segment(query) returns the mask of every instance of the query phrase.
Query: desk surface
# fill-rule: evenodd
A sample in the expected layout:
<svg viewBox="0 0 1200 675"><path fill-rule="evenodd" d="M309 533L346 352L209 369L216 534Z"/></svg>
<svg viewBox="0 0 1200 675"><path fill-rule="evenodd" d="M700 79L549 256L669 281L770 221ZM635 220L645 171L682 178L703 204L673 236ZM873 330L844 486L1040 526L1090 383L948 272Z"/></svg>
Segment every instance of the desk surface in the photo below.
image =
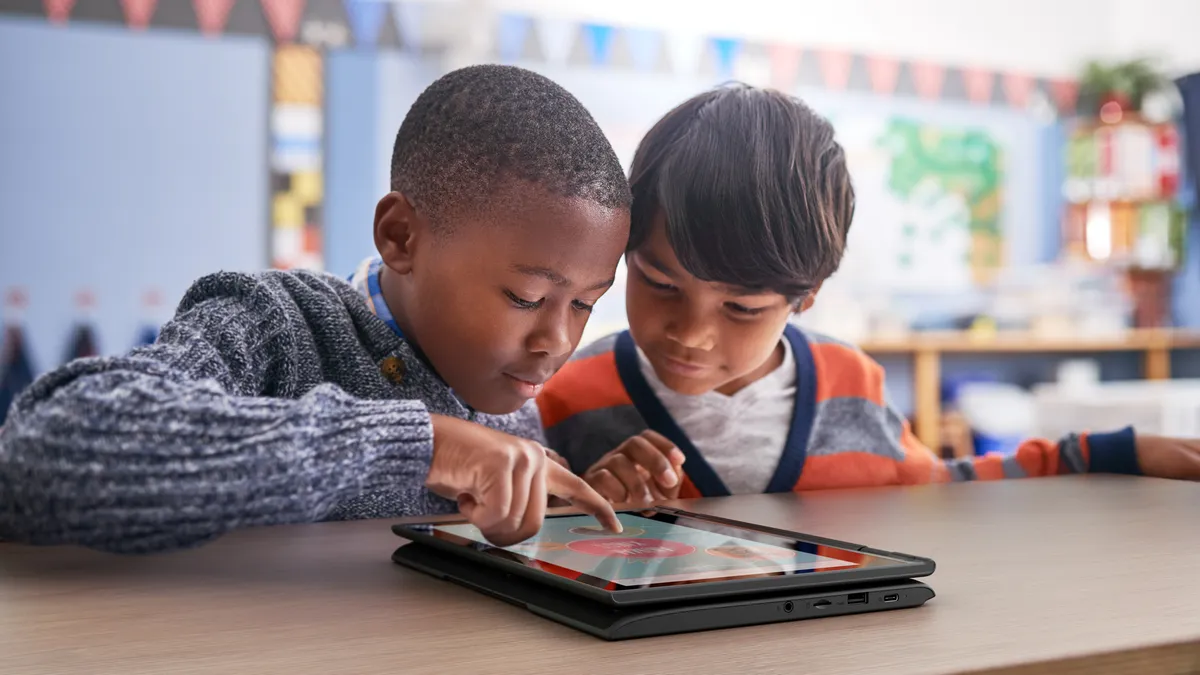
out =
<svg viewBox="0 0 1200 675"><path fill-rule="evenodd" d="M1136 671L1154 672L1145 659L1159 658L1185 673L1200 661L1200 484L1099 476L894 489L742 497L687 504L688 508L933 557L939 569L928 581L939 595L923 608L608 644L493 600L395 566L388 559L398 542L383 520L241 531L195 551L145 558L125 558L69 549L37 549L0 544L0 671L16 673L229 673L508 672L533 674L722 672L955 673L1112 653L1112 659L1143 659ZM1082 672L1093 672L1099 661L1073 663Z"/></svg>

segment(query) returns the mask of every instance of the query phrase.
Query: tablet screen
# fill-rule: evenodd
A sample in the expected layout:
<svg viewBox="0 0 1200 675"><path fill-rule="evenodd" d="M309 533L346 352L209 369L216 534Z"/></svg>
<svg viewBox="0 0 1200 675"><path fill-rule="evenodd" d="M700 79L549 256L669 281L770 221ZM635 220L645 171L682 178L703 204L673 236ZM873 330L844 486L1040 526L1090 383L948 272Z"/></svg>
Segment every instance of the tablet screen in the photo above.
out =
<svg viewBox="0 0 1200 675"><path fill-rule="evenodd" d="M469 524L432 525L421 528L436 538L471 547L488 554L500 556L549 573L610 590L616 590L719 581L751 577L815 573L870 567L905 565L904 561L727 526L699 519L650 511L642 513L618 513L625 532L618 535L606 532L589 516L548 516L538 535L517 545L503 548L490 545L477 528Z"/></svg>

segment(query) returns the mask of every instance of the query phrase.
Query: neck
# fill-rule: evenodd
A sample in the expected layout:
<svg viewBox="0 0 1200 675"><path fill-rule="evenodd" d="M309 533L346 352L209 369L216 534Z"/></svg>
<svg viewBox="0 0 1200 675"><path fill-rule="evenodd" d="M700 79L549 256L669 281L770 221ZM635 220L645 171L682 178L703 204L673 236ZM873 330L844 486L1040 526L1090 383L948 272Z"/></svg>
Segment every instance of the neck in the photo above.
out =
<svg viewBox="0 0 1200 675"><path fill-rule="evenodd" d="M746 387L761 379L781 366L784 360L785 350L782 338L769 357L757 368L746 375L729 382L717 388L717 392L727 396L732 396Z"/></svg>
<svg viewBox="0 0 1200 675"><path fill-rule="evenodd" d="M396 323L400 328L406 340L415 341L416 334L408 309L413 304L405 301L408 294L402 275L397 274L384 264L381 268L379 283L384 302Z"/></svg>

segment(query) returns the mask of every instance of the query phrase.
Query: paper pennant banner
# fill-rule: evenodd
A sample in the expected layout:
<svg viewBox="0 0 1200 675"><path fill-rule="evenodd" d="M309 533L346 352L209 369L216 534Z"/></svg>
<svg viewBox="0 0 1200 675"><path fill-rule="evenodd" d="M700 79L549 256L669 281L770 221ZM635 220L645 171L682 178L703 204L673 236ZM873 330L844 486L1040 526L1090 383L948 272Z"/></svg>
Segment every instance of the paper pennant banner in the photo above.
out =
<svg viewBox="0 0 1200 675"><path fill-rule="evenodd" d="M900 63L898 59L870 55L867 59L868 72L873 92L880 94L891 94L895 92L897 85L900 69Z"/></svg>
<svg viewBox="0 0 1200 675"><path fill-rule="evenodd" d="M295 41L304 11L305 0L261 0L262 7L276 41L282 43Z"/></svg>
<svg viewBox="0 0 1200 675"><path fill-rule="evenodd" d="M66 23L75 4L75 0L43 0L47 15L49 19L52 23L61 24Z"/></svg>
<svg viewBox="0 0 1200 675"><path fill-rule="evenodd" d="M822 50L818 54L820 68L825 86L831 89L845 89L848 83L853 60L853 55L847 52L832 50Z"/></svg>
<svg viewBox="0 0 1200 675"><path fill-rule="evenodd" d="M131 28L138 30L143 30L148 27L156 6L157 0L121 0L121 4L128 24Z"/></svg>
<svg viewBox="0 0 1200 675"><path fill-rule="evenodd" d="M975 68L967 68L962 71L968 99L975 103L984 104L990 102L992 98L995 75L991 70Z"/></svg>
<svg viewBox="0 0 1200 675"><path fill-rule="evenodd" d="M236 0L193 0L193 6L201 33L210 37L220 35L224 30L231 10Z"/></svg>
<svg viewBox="0 0 1200 675"><path fill-rule="evenodd" d="M422 42L421 36L424 25L424 5L420 3L407 1L398 3L392 3L393 19L397 33L400 37L403 49L410 53L419 53Z"/></svg>
<svg viewBox="0 0 1200 675"><path fill-rule="evenodd" d="M633 28L625 31L626 40L630 51L631 59L636 69L643 71L653 71L658 67L662 46L662 34L657 30L642 28Z"/></svg>
<svg viewBox="0 0 1200 675"><path fill-rule="evenodd" d="M697 74L702 57L703 44L704 40L700 35L691 32L671 31L666 34L667 45L673 72L678 75L691 76Z"/></svg>
<svg viewBox="0 0 1200 675"><path fill-rule="evenodd" d="M1035 82L1034 78L1026 75L1013 73L1006 73L1003 77L1003 85L1006 96L1011 105L1018 108L1024 108L1028 106L1030 98Z"/></svg>
<svg viewBox="0 0 1200 675"><path fill-rule="evenodd" d="M727 78L733 76L737 59L741 48L741 40L730 38L712 38L712 45L715 52L717 62L718 70L721 76Z"/></svg>
<svg viewBox="0 0 1200 675"><path fill-rule="evenodd" d="M919 95L924 98L933 99L940 97L945 77L945 67L939 64L927 63L912 63L912 73L914 85Z"/></svg>
<svg viewBox="0 0 1200 675"><path fill-rule="evenodd" d="M782 91L790 91L796 82L803 53L800 48L790 45L772 45L768 49L771 71L771 86Z"/></svg>
<svg viewBox="0 0 1200 675"><path fill-rule="evenodd" d="M1079 86L1077 82L1068 80L1054 80L1050 86L1052 96L1061 114L1071 114L1075 112L1077 105Z"/></svg>
<svg viewBox="0 0 1200 675"><path fill-rule="evenodd" d="M579 26L577 22L554 17L544 17L537 20L537 33L544 58L551 63L560 65L568 62Z"/></svg>
<svg viewBox="0 0 1200 675"><path fill-rule="evenodd" d="M529 17L516 14L504 14L499 18L497 47L501 59L505 61L514 61L521 57L523 53L530 23Z"/></svg>
<svg viewBox="0 0 1200 675"><path fill-rule="evenodd" d="M356 46L363 47L374 47L377 43L382 26L386 18L387 8L386 4L377 0L345 0L345 8Z"/></svg>
<svg viewBox="0 0 1200 675"><path fill-rule="evenodd" d="M21 392L34 383L35 371L22 328L14 322L6 322L5 335L0 341L0 425L4 424L11 405Z"/></svg>
<svg viewBox="0 0 1200 675"><path fill-rule="evenodd" d="M592 65L608 65L611 56L612 50L613 27L599 24L584 24L583 30L588 44Z"/></svg>

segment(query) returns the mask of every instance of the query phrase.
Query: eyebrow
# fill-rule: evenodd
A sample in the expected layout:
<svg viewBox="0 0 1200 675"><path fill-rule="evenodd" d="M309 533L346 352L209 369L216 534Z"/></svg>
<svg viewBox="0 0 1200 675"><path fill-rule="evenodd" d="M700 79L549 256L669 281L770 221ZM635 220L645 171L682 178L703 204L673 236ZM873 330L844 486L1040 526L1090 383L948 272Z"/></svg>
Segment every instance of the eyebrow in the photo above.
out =
<svg viewBox="0 0 1200 675"><path fill-rule="evenodd" d="M762 295L771 293L770 289L762 288L752 288L726 284L720 284L720 288L724 293L738 297L742 297Z"/></svg>
<svg viewBox="0 0 1200 675"><path fill-rule="evenodd" d="M570 280L561 274L552 269L545 267L514 264L511 268L512 270L525 275L540 277L548 280L556 286L565 287L570 285ZM614 277L590 286L587 290L597 290L611 287L615 281Z"/></svg>
<svg viewBox="0 0 1200 675"><path fill-rule="evenodd" d="M676 274L650 252L637 252L637 257L668 277L675 278Z"/></svg>
<svg viewBox="0 0 1200 675"><path fill-rule="evenodd" d="M722 292L737 297L744 297L762 295L773 292L768 288L754 288L734 285L732 284L718 284ZM674 279L677 275L670 270L667 266L656 258L652 253L646 252L640 252L637 254L639 259L662 273Z"/></svg>

